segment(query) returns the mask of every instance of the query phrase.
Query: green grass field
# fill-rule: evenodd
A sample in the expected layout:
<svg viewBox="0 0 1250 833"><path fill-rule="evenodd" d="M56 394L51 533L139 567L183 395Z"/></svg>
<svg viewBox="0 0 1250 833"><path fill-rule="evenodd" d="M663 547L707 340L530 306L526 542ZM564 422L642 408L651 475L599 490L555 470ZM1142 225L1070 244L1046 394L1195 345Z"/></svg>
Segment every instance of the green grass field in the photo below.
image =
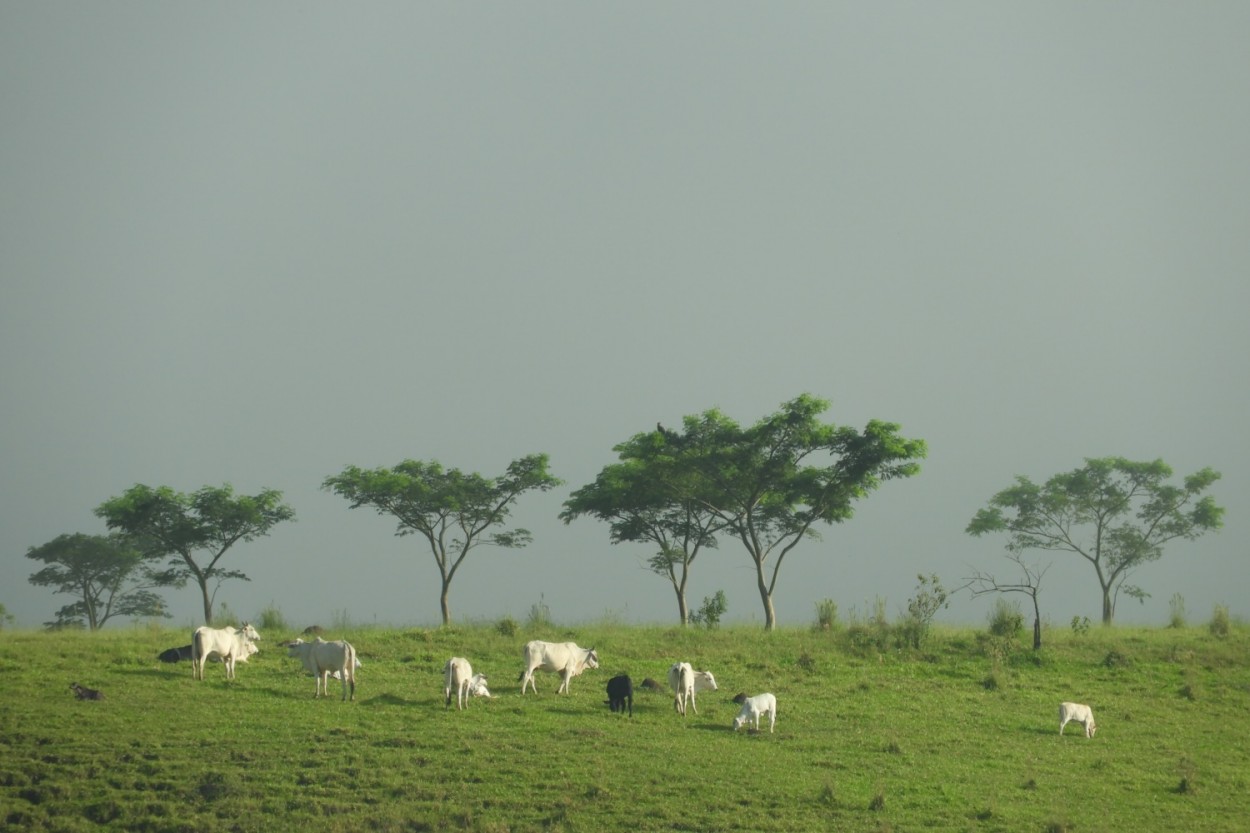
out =
<svg viewBox="0 0 1250 833"><path fill-rule="evenodd" d="M296 634L262 631L262 650L228 683L219 664L210 665L207 681L193 682L190 665L157 663L159 650L189 642L189 631L138 627L91 634L0 631L0 826L22 831L351 831L638 831L843 831L967 830L976 831L1224 831L1245 829L1250 815L1250 634L1239 626L1221 640L1201 629L1050 630L1042 652L993 650L971 630L937 630L923 651L854 651L840 635L803 630L683 630L604 623L503 636L487 625L443 630L352 629L346 633L362 657L356 702L314 698L314 684L278 644ZM715 672L721 690L700 695L697 715L678 717L667 694L636 693L633 719L608 712L603 685L616 672L664 680L667 666L679 658ZM556 696L557 677L541 674L538 695L519 695L522 644L530 638L570 639L598 649L602 667L574 679L570 696ZM465 655L490 678L494 700L475 699L464 713L443 707L441 668L450 655ZM767 691L779 698L776 733L731 732L734 694ZM1073 723L1060 738L1056 707L1065 698L1092 705L1100 728L1092 741ZM103 702L76 701L67 686L74 681L104 691Z"/></svg>

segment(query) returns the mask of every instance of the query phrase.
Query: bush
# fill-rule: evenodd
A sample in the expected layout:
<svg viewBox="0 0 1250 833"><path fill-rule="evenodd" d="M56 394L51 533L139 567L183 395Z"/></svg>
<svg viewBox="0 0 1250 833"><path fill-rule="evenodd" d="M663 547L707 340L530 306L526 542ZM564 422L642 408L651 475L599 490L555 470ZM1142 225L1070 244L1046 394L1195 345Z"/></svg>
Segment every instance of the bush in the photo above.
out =
<svg viewBox="0 0 1250 833"><path fill-rule="evenodd" d="M918 576L917 594L909 600L907 612L897 630L897 639L900 647L910 647L919 649L929 633L932 621L939 610L949 606L948 591L943 587L935 574L927 577L922 574Z"/></svg>
<svg viewBox="0 0 1250 833"><path fill-rule="evenodd" d="M505 637L514 637L518 629L518 623L510 616L504 616L495 624L495 630L501 635Z"/></svg>
<svg viewBox="0 0 1250 833"><path fill-rule="evenodd" d="M988 623L989 631L993 636L1013 638L1018 636L1024 627L1024 617L1018 602L1009 602L1000 596L996 601L994 609L988 614Z"/></svg>
<svg viewBox="0 0 1250 833"><path fill-rule="evenodd" d="M1230 618L1227 606L1223 605L1216 605L1214 609L1212 618L1208 626L1211 634L1218 638L1225 638L1229 635L1231 628Z"/></svg>
<svg viewBox="0 0 1250 833"><path fill-rule="evenodd" d="M1071 621L1071 625L1074 635L1083 636L1090 631L1091 623L1088 617L1084 617L1074 616Z"/></svg>
<svg viewBox="0 0 1250 833"><path fill-rule="evenodd" d="M698 613L691 614L690 619L692 624L701 625L709 629L714 629L718 627L722 616L727 610L727 600L723 590L718 590L712 597L704 597Z"/></svg>

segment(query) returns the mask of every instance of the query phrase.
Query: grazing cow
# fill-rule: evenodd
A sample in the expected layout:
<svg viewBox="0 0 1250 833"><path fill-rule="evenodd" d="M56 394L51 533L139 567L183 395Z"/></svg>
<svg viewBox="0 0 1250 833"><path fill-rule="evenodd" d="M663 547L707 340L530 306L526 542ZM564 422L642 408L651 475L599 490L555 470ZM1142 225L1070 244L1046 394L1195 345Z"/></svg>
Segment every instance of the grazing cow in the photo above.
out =
<svg viewBox="0 0 1250 833"><path fill-rule="evenodd" d="M1092 738L1097 728L1091 708L1087 705L1070 702L1062 702L1059 707L1059 714L1060 724L1059 731L1062 736L1065 727L1068 722L1074 721L1083 725L1086 738Z"/></svg>
<svg viewBox="0 0 1250 833"><path fill-rule="evenodd" d="M676 711L684 717L686 713L687 701L697 715L697 706L695 700L695 693L701 691L717 691L717 685L712 672L694 670L690 664L685 662L677 662L670 667L668 674L669 685L675 696L674 705Z"/></svg>
<svg viewBox="0 0 1250 833"><path fill-rule="evenodd" d="M162 652L158 658L161 662L170 663L175 663L182 660L191 660L192 656L192 645L189 644L185 646L171 648Z"/></svg>
<svg viewBox="0 0 1250 833"><path fill-rule="evenodd" d="M584 649L572 642L554 643L535 640L524 645L525 668L519 678L522 684L522 695L530 686L537 694L533 676L535 669L561 673L562 681L557 693L568 693L571 677L579 675L588 667L593 669L598 667L598 658L594 648Z"/></svg>
<svg viewBox="0 0 1250 833"><path fill-rule="evenodd" d="M347 702L350 684L350 699L354 701L355 687L355 671L357 664L355 649L351 644L345 641L325 641L318 636L313 642L305 642L298 638L293 642L287 644L289 656L300 658L305 669L313 674L316 678L315 698L324 695L328 696L328 678L333 671L339 672L343 691L342 700Z"/></svg>
<svg viewBox="0 0 1250 833"><path fill-rule="evenodd" d="M754 728L758 731L761 714L768 713L770 720L770 734L775 724L777 706L775 696L769 692L755 696L746 698L738 715L733 719L733 730L737 731L743 724L749 721L753 722Z"/></svg>
<svg viewBox="0 0 1250 833"><path fill-rule="evenodd" d="M244 659L256 650L255 646L248 644L260 639L259 633L249 623L244 623L241 629L230 627L219 629L204 627L197 628L193 634L191 658L194 679L204 680L204 662L214 653L220 656L224 664L227 679L235 679L235 663L240 657Z"/></svg>
<svg viewBox="0 0 1250 833"><path fill-rule="evenodd" d="M473 680L473 674L469 661L461 657L451 657L444 666L445 684L444 688L445 708L449 708L453 690L456 691L458 710L462 710L470 697Z"/></svg>
<svg viewBox="0 0 1250 833"><path fill-rule="evenodd" d="M626 712L627 707L629 716L632 717L632 707L633 687L631 678L627 675L618 675L609 680L606 686L608 697L608 703L612 712Z"/></svg>
<svg viewBox="0 0 1250 833"><path fill-rule="evenodd" d="M71 682L69 687L74 692L75 696L78 700L105 700L104 695L101 691L81 686L75 682Z"/></svg>

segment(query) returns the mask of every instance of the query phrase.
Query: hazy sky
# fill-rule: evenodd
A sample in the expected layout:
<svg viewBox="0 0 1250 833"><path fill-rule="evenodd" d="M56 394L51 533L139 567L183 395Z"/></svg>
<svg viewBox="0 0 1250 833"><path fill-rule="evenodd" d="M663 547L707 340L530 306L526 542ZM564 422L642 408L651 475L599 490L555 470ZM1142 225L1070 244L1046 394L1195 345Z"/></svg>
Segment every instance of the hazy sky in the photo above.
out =
<svg viewBox="0 0 1250 833"><path fill-rule="evenodd" d="M527 550L476 550L451 586L457 619L523 618L541 598L557 621L676 621L672 590L643 567L648 547L611 546L603 523L558 521L561 502L614 459L613 444L712 407L750 424L804 391L832 401L825 420L859 427L877 417L930 444L921 475L883 486L846 522L788 556L775 598L781 625L809 624L822 597L864 612L878 595L897 614L923 570L954 586L974 568L1012 575L1000 538L971 539L963 530L974 513L1019 473L1040 481L1094 457L1164 458L1180 476L1210 465L1225 475L1212 492L1228 510L1223 532L1177 544L1133 579L1154 597L1120 600L1118 620L1163 624L1176 591L1199 622L1220 602L1245 617L1250 468L1247 310L1250 306L1250 3L1108 3L69 3L0 1L0 603L33 628L73 600L30 585L27 550L66 532L104 533L93 508L137 483L187 490L230 482L240 493L280 488L299 518L226 557L253 581L225 583L217 597L245 618L274 603L294 625L340 621L429 624L439 621L437 569L417 538L394 538L395 523L319 488L346 465L389 466L411 457L493 476L521 455L544 451L566 487L520 499L512 518L535 533ZM724 589L732 621L764 620L747 554L729 542L694 563L690 602ZM1043 586L1044 614L1058 625L1101 610L1092 567L1059 554ZM199 624L197 590L165 590L177 624ZM944 619L981 624L991 602L960 595Z"/></svg>

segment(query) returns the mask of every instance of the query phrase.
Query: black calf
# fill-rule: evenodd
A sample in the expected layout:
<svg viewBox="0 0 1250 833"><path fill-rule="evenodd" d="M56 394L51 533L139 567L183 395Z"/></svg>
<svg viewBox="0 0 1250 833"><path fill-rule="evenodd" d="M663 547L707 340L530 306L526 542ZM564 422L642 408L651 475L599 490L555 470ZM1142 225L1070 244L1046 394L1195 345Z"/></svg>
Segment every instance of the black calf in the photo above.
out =
<svg viewBox="0 0 1250 833"><path fill-rule="evenodd" d="M83 687L75 682L70 684L70 687L73 691L77 699L82 700L104 700L104 694L98 690Z"/></svg>
<svg viewBox="0 0 1250 833"><path fill-rule="evenodd" d="M612 712L625 712L628 708L628 713L632 718L632 706L633 686L631 678L627 675L619 675L609 680L606 687L609 699L608 703Z"/></svg>

